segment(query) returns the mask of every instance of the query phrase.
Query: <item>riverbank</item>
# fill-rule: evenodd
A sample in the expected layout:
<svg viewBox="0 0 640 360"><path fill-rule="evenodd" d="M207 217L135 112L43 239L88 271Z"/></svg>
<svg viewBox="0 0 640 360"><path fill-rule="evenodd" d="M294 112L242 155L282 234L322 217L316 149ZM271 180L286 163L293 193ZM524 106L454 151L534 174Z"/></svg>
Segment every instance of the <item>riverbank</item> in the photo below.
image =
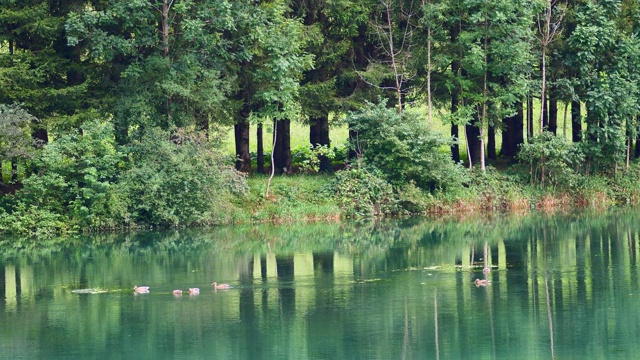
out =
<svg viewBox="0 0 640 360"><path fill-rule="evenodd" d="M525 213L535 211L549 213L591 208L600 209L640 203L640 185L632 180L633 174L629 173L611 178L591 176L572 188L546 187L523 184L504 172L498 172L494 170L477 178L465 188L455 192L428 194L414 187L408 187L396 193L396 199L386 199L399 205L390 213L376 213L374 217L395 216L407 216L448 217L463 218L469 216L496 213ZM249 195L237 204L237 213L227 219L226 223L285 223L290 222L337 221L350 217L345 214L344 200L335 195L335 177L331 175L296 175L276 177L272 180L269 198L264 197L268 176L254 175L249 180ZM367 202L369 199L355 198L350 202Z"/></svg>
<svg viewBox="0 0 640 360"><path fill-rule="evenodd" d="M284 175L274 177L266 194L268 175L252 174L246 180L244 191L233 196L214 193L209 199L211 211L200 213L197 221L183 222L178 225L163 225L133 222L113 221L112 218L94 216L90 219L96 224L108 224L108 226L85 226L78 222L77 214L39 208L33 204L29 207L15 206L13 213L0 213L0 234L37 238L108 231L125 231L145 229L199 227L248 224L275 224L325 222L338 222L348 219L381 219L387 217L422 216L432 218L450 218L461 219L499 214L525 214L531 212L555 213L589 208L604 209L620 205L632 205L640 203L640 187L638 166L634 165L628 170L611 177L597 176L576 176L570 186L543 186L524 183L523 177L508 170L496 170L490 167L486 173L474 173L464 186L443 192L426 192L412 185L392 186L369 174L364 177L346 177L339 172L328 174L306 174ZM179 208L185 211L193 211L186 202Z"/></svg>

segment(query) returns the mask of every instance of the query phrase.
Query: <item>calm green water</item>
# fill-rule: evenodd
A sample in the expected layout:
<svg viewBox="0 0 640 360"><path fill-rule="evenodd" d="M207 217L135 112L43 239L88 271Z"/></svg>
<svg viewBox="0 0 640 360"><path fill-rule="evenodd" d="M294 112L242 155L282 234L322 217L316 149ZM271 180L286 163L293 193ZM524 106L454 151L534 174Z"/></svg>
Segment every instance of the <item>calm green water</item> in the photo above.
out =
<svg viewBox="0 0 640 360"><path fill-rule="evenodd" d="M626 211L596 215L506 218L458 223L451 221L407 221L378 224L266 226L53 240L38 246L22 240L0 239L0 359L94 358L105 359L200 359L632 359L640 357L640 300L638 259L640 255L640 212ZM172 290L200 287L200 295L173 296ZM233 290L214 290L210 284L214 281L232 283ZM133 294L133 285L150 285L150 294ZM491 280L488 286L474 286L474 279ZM483 275L483 266L492 270Z"/></svg>

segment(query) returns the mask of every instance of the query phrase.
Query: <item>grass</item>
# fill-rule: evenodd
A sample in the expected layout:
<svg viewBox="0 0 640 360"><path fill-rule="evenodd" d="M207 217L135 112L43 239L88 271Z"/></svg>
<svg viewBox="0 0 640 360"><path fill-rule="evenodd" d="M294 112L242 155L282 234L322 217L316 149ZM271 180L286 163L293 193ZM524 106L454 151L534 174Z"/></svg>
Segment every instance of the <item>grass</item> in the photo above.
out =
<svg viewBox="0 0 640 360"><path fill-rule="evenodd" d="M250 222L274 222L281 223L285 222L338 220L340 216L340 208L331 196L330 185L333 177L329 175L291 175L275 177L271 182L269 196L266 196L266 187L269 176L257 174L248 179L250 192L244 203L239 206L247 209L247 213L250 213Z"/></svg>

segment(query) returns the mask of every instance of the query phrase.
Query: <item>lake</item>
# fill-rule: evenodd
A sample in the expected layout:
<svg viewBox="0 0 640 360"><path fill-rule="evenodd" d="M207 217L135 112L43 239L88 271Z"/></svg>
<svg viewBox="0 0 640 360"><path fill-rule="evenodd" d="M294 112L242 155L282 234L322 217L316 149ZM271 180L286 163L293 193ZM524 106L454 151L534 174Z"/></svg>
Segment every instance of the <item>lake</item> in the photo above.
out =
<svg viewBox="0 0 640 360"><path fill-rule="evenodd" d="M57 359L61 358L106 359L202 359L633 359L640 355L640 267L640 211L626 209L607 212L557 215L498 216L467 221L414 219L368 223L245 226L54 239L38 244L22 239L0 239L0 359ZM232 284L231 290L215 290L211 282ZM134 294L134 286L149 286L149 294ZM199 295L188 295L187 288L200 288ZM184 291L183 295L172 294L176 288Z"/></svg>

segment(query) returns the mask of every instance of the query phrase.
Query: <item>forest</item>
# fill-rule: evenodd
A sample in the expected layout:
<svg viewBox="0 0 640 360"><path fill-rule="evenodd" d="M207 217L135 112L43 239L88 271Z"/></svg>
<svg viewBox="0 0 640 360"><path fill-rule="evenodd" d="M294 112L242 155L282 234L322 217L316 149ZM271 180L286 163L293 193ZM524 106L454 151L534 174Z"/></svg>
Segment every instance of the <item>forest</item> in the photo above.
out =
<svg viewBox="0 0 640 360"><path fill-rule="evenodd" d="M480 210L501 211L636 203L640 198L640 133L640 5L637 0L31 0L0 0L0 233L40 236L142 227L179 227L251 222L305 220L450 213ZM291 148L298 135L291 126L304 127L310 141L301 149ZM331 137L335 129L346 129L349 138L343 145ZM223 146L228 136L233 136L233 153Z"/></svg>

